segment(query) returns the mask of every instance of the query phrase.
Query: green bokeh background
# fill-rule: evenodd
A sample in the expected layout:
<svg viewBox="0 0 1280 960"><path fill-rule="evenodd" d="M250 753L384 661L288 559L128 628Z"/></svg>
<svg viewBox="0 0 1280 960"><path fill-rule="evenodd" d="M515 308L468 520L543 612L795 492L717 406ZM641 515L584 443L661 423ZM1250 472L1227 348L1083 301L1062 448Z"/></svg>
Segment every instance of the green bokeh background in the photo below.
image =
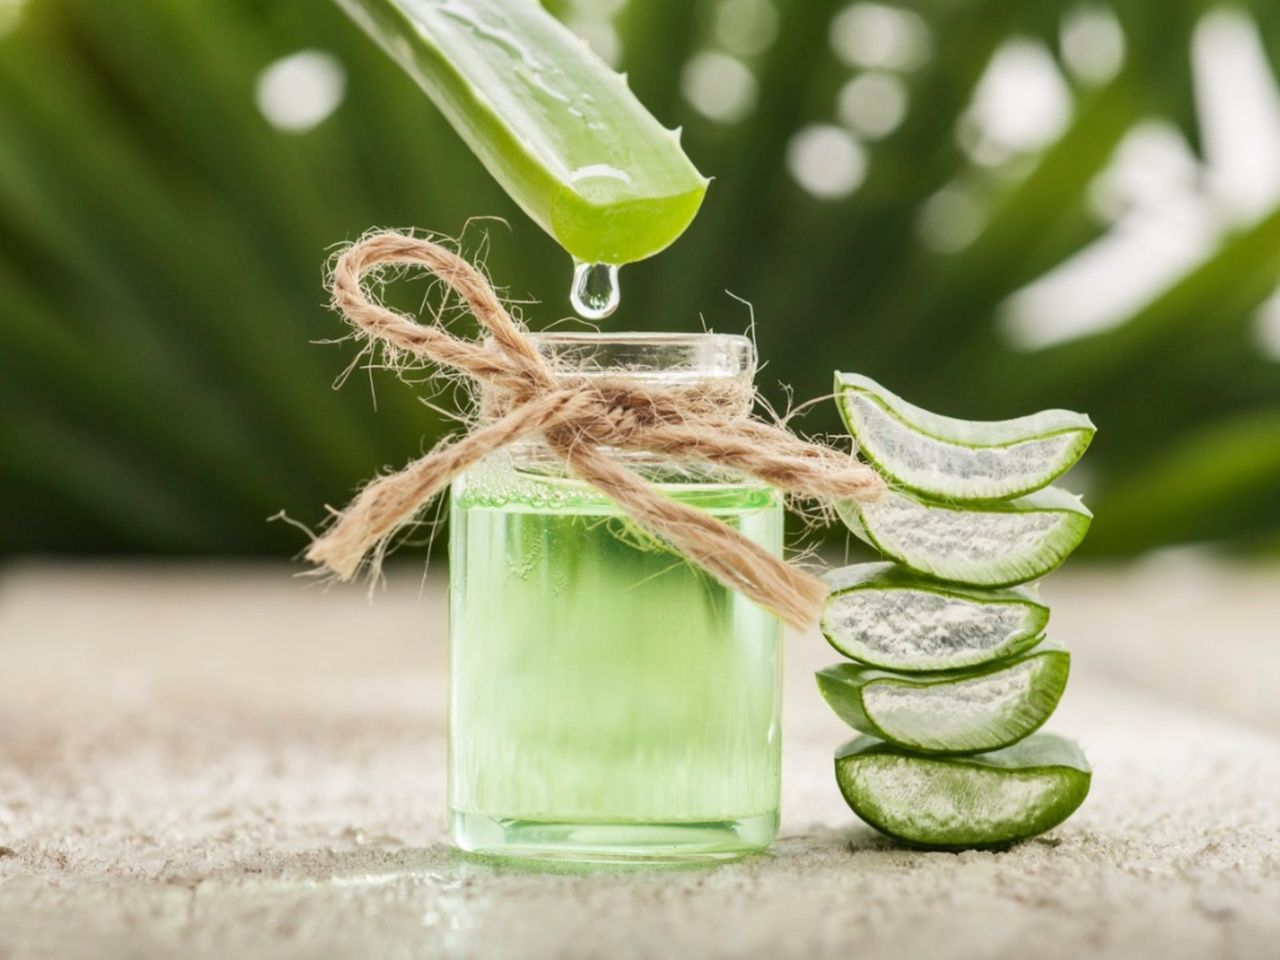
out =
<svg viewBox="0 0 1280 960"><path fill-rule="evenodd" d="M341 322L323 307L322 267L332 245L374 226L417 226L464 237L470 251L484 251L490 272L539 328L566 316L570 265L563 253L513 207L421 94L336 8L320 0L0 0L0 552L236 555L296 552L301 534L265 518L280 510L315 524L377 468L397 466L441 437L447 422L385 371L333 383L355 354L351 346L316 343L342 335ZM1129 0L1108 5L1125 33L1124 65L1104 84L1072 83L1073 109L1064 133L1039 152L984 166L959 144L956 130L991 57L1014 37L1041 42L1054 57L1077 0L927 0L905 5L928 25L930 57L900 77L910 96L903 124L865 147L867 178L847 199L819 200L787 173L788 142L807 123L832 123L837 93L855 71L831 52L831 20L847 3L775 0L776 38L747 61L760 91L751 113L733 124L702 117L682 93L682 71L694 52L715 47L722 0L638 0L603 5L633 89L667 126L683 126L687 152L714 181L696 223L670 251L623 271L624 301L608 328L744 331L751 315L728 291L753 303L765 393L776 405L827 392L833 367L865 372L926 407L965 417L1008 417L1051 405L1088 410L1101 428L1086 467L1065 484L1085 491L1098 519L1082 553L1112 557L1197 541L1256 556L1280 552L1280 364L1257 346L1256 314L1280 281L1280 209L1259 211L1116 327L1031 353L1012 349L996 322L1009 295L1096 241L1112 227L1092 207L1091 189L1128 133L1150 119L1173 123L1197 151L1205 118L1194 94L1190 42L1210 4ZM263 68L305 48L332 53L346 70L345 98L329 117L302 134L273 128L254 102ZM920 240L920 211L941 188L960 183L983 201L985 227L970 244L944 254ZM1273 67L1280 64L1280 6L1261 2L1231 8L1255 23ZM835 430L835 412L825 403L797 422L807 432ZM553 12L581 20L583 5L563 2Z"/></svg>

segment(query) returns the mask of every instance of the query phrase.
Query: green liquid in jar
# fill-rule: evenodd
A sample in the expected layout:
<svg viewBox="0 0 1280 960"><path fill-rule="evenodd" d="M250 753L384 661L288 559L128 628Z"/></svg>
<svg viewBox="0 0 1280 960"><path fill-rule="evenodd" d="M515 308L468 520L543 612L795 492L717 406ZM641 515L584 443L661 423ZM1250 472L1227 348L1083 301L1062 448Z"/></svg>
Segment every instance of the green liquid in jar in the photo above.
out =
<svg viewBox="0 0 1280 960"><path fill-rule="evenodd" d="M503 855L616 860L724 858L764 848L776 834L780 770L780 625L776 618L639 531L608 499L573 479L514 469L508 456L498 454L453 485L451 510L449 794L451 832L463 849ZM667 495L710 512L774 553L782 551L783 513L779 494L756 483L720 483L670 478L660 486Z"/></svg>

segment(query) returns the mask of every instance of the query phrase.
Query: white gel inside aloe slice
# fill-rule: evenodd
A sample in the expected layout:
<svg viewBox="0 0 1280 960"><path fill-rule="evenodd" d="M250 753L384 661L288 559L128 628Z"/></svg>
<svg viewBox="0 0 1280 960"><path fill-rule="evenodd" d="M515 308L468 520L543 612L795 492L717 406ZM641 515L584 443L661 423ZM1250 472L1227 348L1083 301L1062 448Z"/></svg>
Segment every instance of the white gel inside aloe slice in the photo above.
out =
<svg viewBox="0 0 1280 960"><path fill-rule="evenodd" d="M1048 609L1028 589L974 591L929 582L889 563L871 563L835 570L824 578L831 588L821 621L822 632L839 652L856 660L888 669L907 671L930 671L972 666L1021 651L1038 637L1048 621Z"/></svg>
<svg viewBox="0 0 1280 960"><path fill-rule="evenodd" d="M819 690L836 713L853 727L908 749L934 753L973 753L1003 748L1027 736L1043 724L1056 707L1068 680L1070 658L1066 651L1055 644L1043 644L1027 653L980 667L943 673L915 674L892 672L851 664L839 664L818 672Z"/></svg>
<svg viewBox="0 0 1280 960"><path fill-rule="evenodd" d="M1061 685L1047 676L1054 666L1047 657L1032 657L1008 668L968 680L920 686L886 681L868 683L861 694L867 715L891 741L922 750L955 751L994 749L1026 735L1041 724L1054 709L1061 693Z"/></svg>
<svg viewBox="0 0 1280 960"><path fill-rule="evenodd" d="M1077 497L1052 486L1022 498L984 507L965 507L921 500L893 490L872 503L843 502L837 505L841 517L854 533L888 557L912 570L948 581L979 586L1004 586L1022 583L1044 575L1060 564L1083 539L1092 516Z"/></svg>
<svg viewBox="0 0 1280 960"><path fill-rule="evenodd" d="M914 406L865 376L837 373L836 380L837 401L848 430L856 438L865 456L899 485L925 496L956 500L995 500L1019 496L1046 486L1078 460L1091 441L1095 428L1087 416L1065 410L1050 410L1014 420L980 422L945 417Z"/></svg>

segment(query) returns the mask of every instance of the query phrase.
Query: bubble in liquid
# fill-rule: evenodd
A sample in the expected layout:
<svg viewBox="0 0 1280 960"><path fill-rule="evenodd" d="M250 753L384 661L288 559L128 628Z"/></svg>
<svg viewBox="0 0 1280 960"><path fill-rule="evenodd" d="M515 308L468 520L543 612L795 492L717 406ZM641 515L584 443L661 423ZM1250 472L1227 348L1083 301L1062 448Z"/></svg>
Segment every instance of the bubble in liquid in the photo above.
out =
<svg viewBox="0 0 1280 960"><path fill-rule="evenodd" d="M570 302L578 315L589 320L599 320L609 316L616 310L620 300L620 291L617 265L600 263L595 264L579 263L575 266Z"/></svg>

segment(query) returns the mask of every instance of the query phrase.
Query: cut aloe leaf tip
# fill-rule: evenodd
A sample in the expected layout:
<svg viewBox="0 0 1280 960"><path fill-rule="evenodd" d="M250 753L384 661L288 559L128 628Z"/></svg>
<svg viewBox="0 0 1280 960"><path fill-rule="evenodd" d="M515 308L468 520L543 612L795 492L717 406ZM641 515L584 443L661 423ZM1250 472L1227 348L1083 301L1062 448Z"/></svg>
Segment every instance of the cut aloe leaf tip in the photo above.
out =
<svg viewBox="0 0 1280 960"><path fill-rule="evenodd" d="M835 383L837 403L848 430L857 441L864 456L901 487L924 496L945 500L988 501L1020 496L1045 487L1074 464L1089 446L1096 429L1087 415L1064 410L1049 410L1016 419L1000 421L969 421L938 415L909 403L866 376L836 372Z"/></svg>
<svg viewBox="0 0 1280 960"><path fill-rule="evenodd" d="M835 713L853 728L911 750L933 753L974 753L1006 747L1037 730L1055 710L1067 683L1070 661L1069 653L1057 645L1046 643L1013 658L969 669L936 674L905 674L852 664L840 664L817 672L818 688Z"/></svg>
<svg viewBox="0 0 1280 960"><path fill-rule="evenodd" d="M1058 566L1083 540L1093 516L1077 497L1060 488L1050 487L1020 498L982 506L961 506L924 500L894 490L867 504L848 500L837 504L837 511L852 532L888 557L914 571L946 581L976 586L1005 587L1036 579Z"/></svg>
<svg viewBox="0 0 1280 960"><path fill-rule="evenodd" d="M997 847L1041 834L1066 820L1083 802L1091 784L1091 770L1081 750L1072 740L1040 732L1002 750L965 757L937 757L914 754L870 736L859 737L836 752L835 769L840 790L855 813L873 827L890 836L915 845L938 849Z"/></svg>
<svg viewBox="0 0 1280 960"><path fill-rule="evenodd" d="M877 562L854 565L828 572L823 578L830 590L820 622L822 632L837 652L861 662L895 671L936 671L974 666L1018 653L1037 642L1049 621L1049 610L1032 588L1020 587L1004 590L986 590L941 583L892 563Z"/></svg>
<svg viewBox="0 0 1280 960"><path fill-rule="evenodd" d="M584 42L531 0L337 0L340 4L419 84L511 197L581 263L622 264L642 259L666 247L684 231L700 206L708 181L699 174L680 147L677 133L663 128L630 91L624 79L589 50ZM424 157L424 178L433 175Z"/></svg>

